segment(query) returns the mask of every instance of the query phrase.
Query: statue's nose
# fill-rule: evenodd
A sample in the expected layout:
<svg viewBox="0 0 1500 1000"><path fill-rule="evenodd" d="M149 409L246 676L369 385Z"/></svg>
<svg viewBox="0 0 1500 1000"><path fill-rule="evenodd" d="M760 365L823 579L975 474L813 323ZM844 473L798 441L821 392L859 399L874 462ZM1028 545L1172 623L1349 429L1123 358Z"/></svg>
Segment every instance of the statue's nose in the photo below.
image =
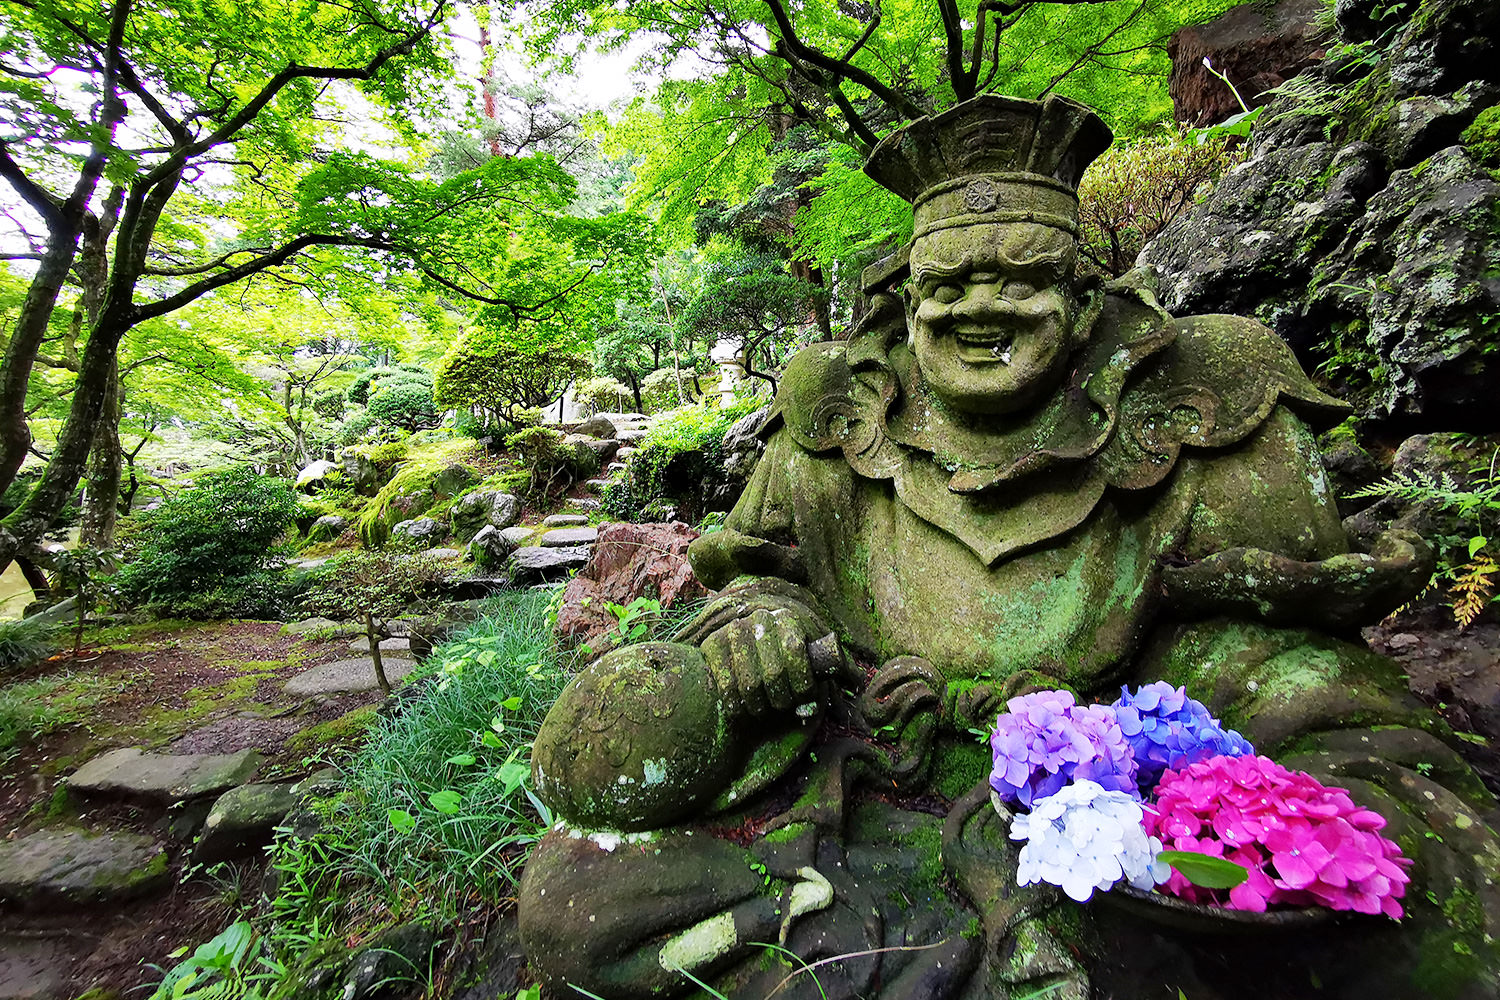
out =
<svg viewBox="0 0 1500 1000"><path fill-rule="evenodd" d="M953 306L950 314L955 318L961 320L982 321L1003 318L1014 314L1014 307L1000 293L1000 286L995 283L976 283L969 287L966 295Z"/></svg>

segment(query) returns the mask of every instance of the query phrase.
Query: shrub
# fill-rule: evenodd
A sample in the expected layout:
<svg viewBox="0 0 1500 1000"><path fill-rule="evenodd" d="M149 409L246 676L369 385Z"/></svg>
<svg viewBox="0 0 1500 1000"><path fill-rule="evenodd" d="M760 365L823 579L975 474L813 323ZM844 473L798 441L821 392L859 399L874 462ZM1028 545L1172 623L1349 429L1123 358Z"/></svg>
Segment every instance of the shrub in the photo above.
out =
<svg viewBox="0 0 1500 1000"><path fill-rule="evenodd" d="M315 413L330 420L338 421L343 417L346 403L345 394L337 389L329 389L317 394L313 400L312 407Z"/></svg>
<svg viewBox="0 0 1500 1000"><path fill-rule="evenodd" d="M0 620L0 671L24 669L50 656L56 649L54 639L55 627L43 620Z"/></svg>
<svg viewBox="0 0 1500 1000"><path fill-rule="evenodd" d="M651 414L658 413L695 402L697 398L694 389L693 373L688 369L677 373L668 367L651 373L641 380L641 401L646 413Z"/></svg>
<svg viewBox="0 0 1500 1000"><path fill-rule="evenodd" d="M600 501L603 511L611 517L633 521L660 519L668 506L676 508L677 516L691 522L703 517L721 499L712 488L725 480L723 442L726 433L736 420L760 408L760 400L738 400L728 407L710 403L675 410L660 416L629 461L625 475L605 489Z"/></svg>
<svg viewBox="0 0 1500 1000"><path fill-rule="evenodd" d="M412 375L401 375L382 380L371 389L366 413L381 423L410 431L436 426L441 418L433 403L431 377L424 378Z"/></svg>
<svg viewBox="0 0 1500 1000"><path fill-rule="evenodd" d="M346 398L349 402L361 405L367 405L374 389L381 381L393 378L412 377L425 378L430 387L432 376L423 366L406 363L394 366L384 366L368 369L359 375L346 391Z"/></svg>
<svg viewBox="0 0 1500 1000"><path fill-rule="evenodd" d="M270 611L281 601L274 595L276 578L264 571L274 545L293 523L299 511L298 499L288 483L241 469L201 478L198 483L167 499L159 508L144 514L115 584L127 604L156 606L167 613L199 618L224 612L257 615Z"/></svg>
<svg viewBox="0 0 1500 1000"><path fill-rule="evenodd" d="M1232 149L1224 138L1197 143L1176 131L1164 136L1114 146L1095 161L1082 178L1079 189L1080 207L1080 255L1106 277L1117 277L1132 268L1142 247L1193 205L1200 188L1218 179L1222 174L1244 158L1244 145Z"/></svg>
<svg viewBox="0 0 1500 1000"><path fill-rule="evenodd" d="M574 400L581 414L588 416L602 412L620 412L635 408L635 396L630 387L615 379L607 377L596 377L581 380L574 385Z"/></svg>
<svg viewBox="0 0 1500 1000"><path fill-rule="evenodd" d="M562 434L549 428L533 427L514 433L506 438L505 445L517 458L527 476L524 491L527 496L538 499L556 496L570 487L573 483L597 470L597 455L583 445L567 445Z"/></svg>
<svg viewBox="0 0 1500 1000"><path fill-rule="evenodd" d="M421 611L437 597L450 571L440 560L419 555L384 552L349 552L334 557L311 573L308 590L301 597L301 609L308 614L339 620L358 620L367 612L379 617L391 617L413 610Z"/></svg>

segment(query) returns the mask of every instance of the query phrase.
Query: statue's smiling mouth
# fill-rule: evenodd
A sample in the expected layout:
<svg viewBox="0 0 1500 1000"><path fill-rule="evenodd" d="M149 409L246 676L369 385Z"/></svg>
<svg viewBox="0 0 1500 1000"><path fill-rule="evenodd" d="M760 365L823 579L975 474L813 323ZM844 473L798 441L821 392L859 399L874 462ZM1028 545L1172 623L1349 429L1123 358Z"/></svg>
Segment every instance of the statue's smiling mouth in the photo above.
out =
<svg viewBox="0 0 1500 1000"><path fill-rule="evenodd" d="M1014 333L990 330L955 330L954 334L959 359L970 364L996 364L1009 365L1012 359L1015 337Z"/></svg>

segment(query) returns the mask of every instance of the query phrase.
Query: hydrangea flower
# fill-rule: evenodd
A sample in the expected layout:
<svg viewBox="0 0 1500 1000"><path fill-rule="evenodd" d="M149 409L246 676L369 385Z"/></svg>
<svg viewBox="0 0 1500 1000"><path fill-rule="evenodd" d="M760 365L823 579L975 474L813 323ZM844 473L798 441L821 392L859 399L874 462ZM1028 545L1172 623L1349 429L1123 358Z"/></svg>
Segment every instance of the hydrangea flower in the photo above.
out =
<svg viewBox="0 0 1500 1000"><path fill-rule="evenodd" d="M1121 729L1131 746L1138 768L1137 778L1143 791L1149 790L1167 769L1179 769L1215 756L1240 756L1254 754L1254 747L1236 731L1224 729L1201 702L1186 696L1184 688L1160 681L1142 686L1135 694L1122 686L1122 696L1112 705Z"/></svg>
<svg viewBox="0 0 1500 1000"><path fill-rule="evenodd" d="M1027 841L1020 851L1017 878L1020 885L1044 882L1060 886L1069 897L1081 902L1089 900L1095 890L1107 890L1123 879L1138 889L1149 890L1169 876L1169 866L1154 859L1161 849L1161 840L1148 836L1142 824L1143 807L1127 792L1106 789L1096 782L1082 778L1058 792L1034 802L1031 814L1017 814L1012 821L1010 838Z"/></svg>
<svg viewBox="0 0 1500 1000"><path fill-rule="evenodd" d="M1386 820L1354 803L1345 789L1325 786L1304 772L1293 772L1262 756L1223 757L1192 764L1180 771L1168 770L1157 785L1155 807L1146 811L1145 829L1169 848L1222 856L1249 869L1250 879L1228 892L1228 907L1259 912L1271 905L1318 906L1400 918L1410 862L1393 841L1378 835ZM1175 870L1164 886L1166 892L1194 902L1224 904L1222 892L1193 886Z"/></svg>
<svg viewBox="0 0 1500 1000"><path fill-rule="evenodd" d="M1111 708L1099 705L1077 705L1070 691L1042 691L1008 700L1008 712L999 715L990 741L993 753L991 785L1004 801L1018 801L1026 808L1060 790L1071 781L1087 779L1105 788L1137 796L1135 759Z"/></svg>

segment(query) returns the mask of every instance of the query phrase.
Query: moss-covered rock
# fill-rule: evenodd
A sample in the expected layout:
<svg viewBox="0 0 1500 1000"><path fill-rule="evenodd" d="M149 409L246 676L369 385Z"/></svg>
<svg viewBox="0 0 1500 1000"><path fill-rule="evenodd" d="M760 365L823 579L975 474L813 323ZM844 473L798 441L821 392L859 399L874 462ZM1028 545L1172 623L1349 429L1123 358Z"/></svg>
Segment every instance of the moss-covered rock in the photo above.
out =
<svg viewBox="0 0 1500 1000"><path fill-rule="evenodd" d="M390 538L391 529L400 522L443 511L468 488L482 478L477 470L464 462L476 447L472 442L456 441L438 445L414 455L399 466L391 480L382 487L360 515L358 526L361 539L367 548L382 548Z"/></svg>

